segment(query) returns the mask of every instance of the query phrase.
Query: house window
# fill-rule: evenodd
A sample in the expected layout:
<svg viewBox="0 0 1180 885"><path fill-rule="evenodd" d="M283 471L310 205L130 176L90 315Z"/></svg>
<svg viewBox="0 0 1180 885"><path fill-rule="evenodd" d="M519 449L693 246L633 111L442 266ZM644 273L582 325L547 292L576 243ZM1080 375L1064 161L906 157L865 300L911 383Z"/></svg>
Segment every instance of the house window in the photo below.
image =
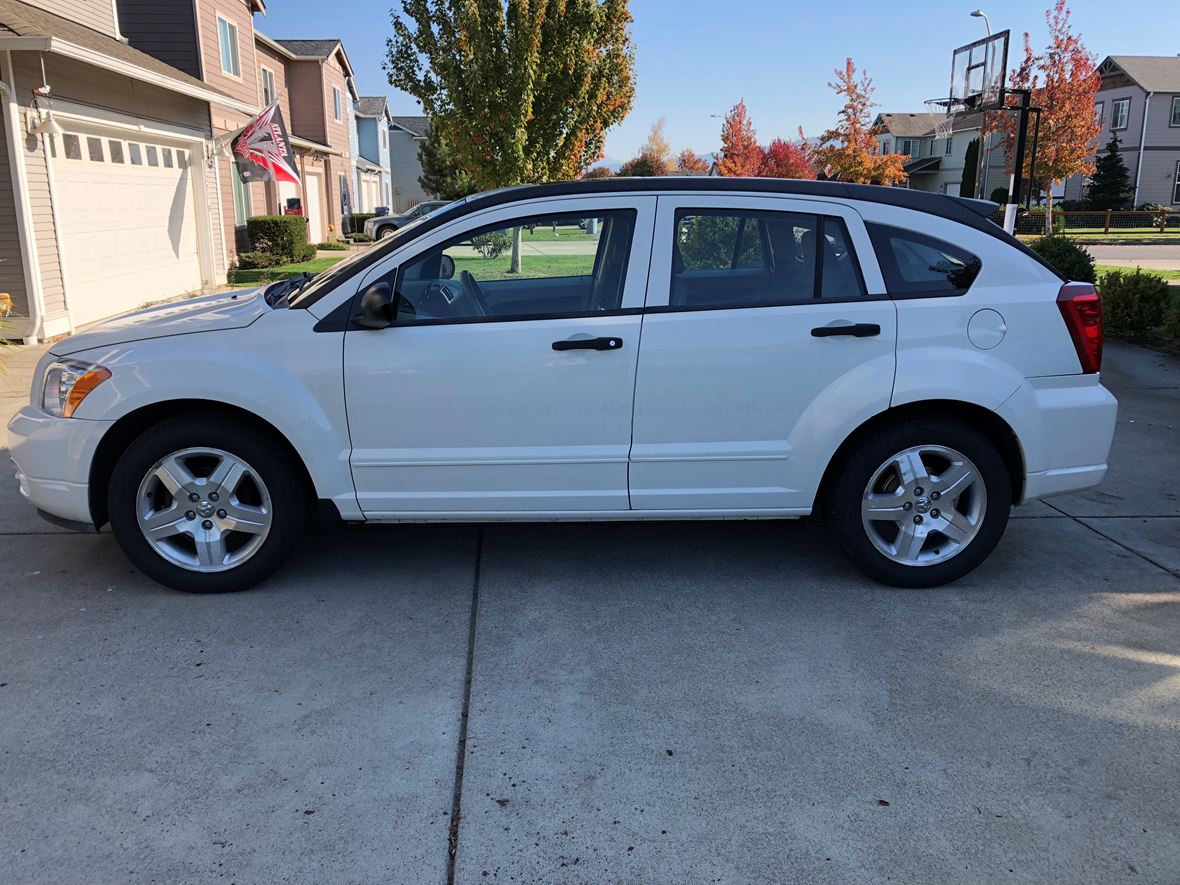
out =
<svg viewBox="0 0 1180 885"><path fill-rule="evenodd" d="M915 158L920 156L920 142L915 139L903 139L898 141L898 152Z"/></svg>
<svg viewBox="0 0 1180 885"><path fill-rule="evenodd" d="M387 149L388 145L388 132L385 128L381 127L380 130L381 142L381 146L382 150Z"/></svg>
<svg viewBox="0 0 1180 885"><path fill-rule="evenodd" d="M268 106L274 103L277 97L275 82L274 72L262 66L261 71L262 91L263 105Z"/></svg>
<svg viewBox="0 0 1180 885"><path fill-rule="evenodd" d="M1175 127L1180 127L1180 95L1176 96L1173 96L1172 100L1170 122L1170 126Z"/></svg>
<svg viewBox="0 0 1180 885"><path fill-rule="evenodd" d="M1100 124L1104 121L1104 101L1097 101L1095 107L1095 112L1096 118Z"/></svg>
<svg viewBox="0 0 1180 885"><path fill-rule="evenodd" d="M221 67L223 72L234 77L240 77L240 63L238 37L238 30L236 26L221 16L217 18Z"/></svg>
<svg viewBox="0 0 1180 885"><path fill-rule="evenodd" d="M123 145L122 141L109 140L108 143L111 162L117 164L125 164Z"/></svg>
<svg viewBox="0 0 1180 885"><path fill-rule="evenodd" d="M882 154L886 155L892 153L892 142L889 140L884 140L882 143Z"/></svg>
<svg viewBox="0 0 1180 885"><path fill-rule="evenodd" d="M147 165L151 167L158 167L159 165L158 151L156 146L146 146Z"/></svg>
<svg viewBox="0 0 1180 885"><path fill-rule="evenodd" d="M128 152L131 164L136 166L143 165L143 158L142 149L140 145L136 143L128 143Z"/></svg>
<svg viewBox="0 0 1180 885"><path fill-rule="evenodd" d="M949 157L952 153L953 147L953 137L948 137L945 141L944 154Z"/></svg>
<svg viewBox="0 0 1180 885"><path fill-rule="evenodd" d="M1112 102L1112 109L1111 130L1114 131L1126 129L1128 124L1130 98L1124 98Z"/></svg>
<svg viewBox="0 0 1180 885"><path fill-rule="evenodd" d="M1174 183L1173 204L1180 204L1180 162L1178 162L1176 168Z"/></svg>
<svg viewBox="0 0 1180 885"><path fill-rule="evenodd" d="M229 172L233 194L235 225L239 227L244 227L251 212L249 190L241 180L236 168L232 164Z"/></svg>
<svg viewBox="0 0 1180 885"><path fill-rule="evenodd" d="M334 119L337 121L341 121L343 117L343 111L342 107L343 103L342 99L342 95L339 89L333 86L333 101Z"/></svg>
<svg viewBox="0 0 1180 885"><path fill-rule="evenodd" d="M89 159L93 162L104 162L105 158L102 139L90 137L87 140L87 146Z"/></svg>

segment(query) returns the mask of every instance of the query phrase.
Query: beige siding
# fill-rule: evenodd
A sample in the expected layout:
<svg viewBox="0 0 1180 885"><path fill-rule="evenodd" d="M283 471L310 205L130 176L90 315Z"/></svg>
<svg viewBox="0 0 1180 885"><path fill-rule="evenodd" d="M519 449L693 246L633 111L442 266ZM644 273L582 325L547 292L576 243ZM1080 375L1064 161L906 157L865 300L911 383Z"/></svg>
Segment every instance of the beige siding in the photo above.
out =
<svg viewBox="0 0 1180 885"><path fill-rule="evenodd" d="M348 101L345 75L335 54L323 63L323 103L326 128L326 145L350 153L350 122L348 116ZM338 122L334 117L334 108L333 89L339 90L341 97L341 118Z"/></svg>
<svg viewBox="0 0 1180 885"><path fill-rule="evenodd" d="M115 19L113 0L23 0L30 4L86 26L110 36L118 36Z"/></svg>
<svg viewBox="0 0 1180 885"><path fill-rule="evenodd" d="M288 79L290 87L291 123L292 132L300 137L323 144L327 140L326 129L324 91L321 74L321 64L317 61L291 61L288 66Z"/></svg>
<svg viewBox="0 0 1180 885"><path fill-rule="evenodd" d="M245 0L198 0L199 22L199 38L205 82L236 99L255 105L259 102L259 91L257 81L257 62L253 26L253 17ZM240 77L234 77L223 72L221 62L218 23L219 16L237 27Z"/></svg>
<svg viewBox="0 0 1180 885"><path fill-rule="evenodd" d="M13 301L13 315L28 316L28 294L26 288L17 217L17 208L14 194L4 118L0 114L0 292L9 294Z"/></svg>
<svg viewBox="0 0 1180 885"><path fill-rule="evenodd" d="M266 66L274 75L276 89L281 111L289 129L291 125L291 113L290 92L287 74L287 59L259 42L256 47L259 68L258 81L259 105L262 101L262 85L261 68Z"/></svg>
<svg viewBox="0 0 1180 885"><path fill-rule="evenodd" d="M24 159L29 189L29 203L31 209L46 317L51 317L65 312L67 307L49 185L47 162L42 140L32 136L26 136L23 143Z"/></svg>

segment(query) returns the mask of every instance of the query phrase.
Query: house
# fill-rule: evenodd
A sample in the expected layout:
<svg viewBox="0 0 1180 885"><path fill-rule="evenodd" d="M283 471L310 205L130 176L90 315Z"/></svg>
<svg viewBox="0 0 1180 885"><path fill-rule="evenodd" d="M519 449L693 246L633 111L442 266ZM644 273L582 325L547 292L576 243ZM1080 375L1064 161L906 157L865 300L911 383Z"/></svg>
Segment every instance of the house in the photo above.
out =
<svg viewBox="0 0 1180 885"><path fill-rule="evenodd" d="M965 170L967 149L972 141L980 138L983 119L982 113L956 114L950 136L942 139L936 138L934 121L927 112L915 113L881 113L873 123L879 129L878 140L882 154L897 153L910 156L904 167L909 175L908 186L913 189L959 196ZM986 170L979 193L984 198L988 198L995 188L1008 188L1009 179L1005 172L1005 159L999 135L994 133L983 148Z"/></svg>
<svg viewBox="0 0 1180 885"><path fill-rule="evenodd" d="M357 212L371 213L379 206L391 207L390 128L392 121L387 99L383 96L361 96L356 105L356 122L358 133L357 186Z"/></svg>
<svg viewBox="0 0 1180 885"><path fill-rule="evenodd" d="M255 103L126 43L126 19L113 0L0 0L0 163L8 168L0 178L0 290L13 296L14 310L6 334L31 342L70 333L74 328L153 301L195 290L224 279L227 259L219 220L226 168L215 160L210 108L215 105L228 114L247 115Z"/></svg>
<svg viewBox="0 0 1180 885"><path fill-rule="evenodd" d="M389 131L390 144L389 149L392 192L391 212L395 214L406 211L415 205L434 196L426 193L419 180L422 174L422 170L418 155L420 144L428 137L429 119L424 116L392 116Z"/></svg>
<svg viewBox="0 0 1180 885"><path fill-rule="evenodd" d="M1119 150L1129 171L1135 189L1134 206L1153 203L1171 207L1180 205L1180 56L1117 56L1106 57L1099 67L1101 83L1096 99L1096 113L1103 125L1096 149L1103 152L1114 135L1120 138ZM1084 199L1086 183L1081 175L1067 180L1065 194L1067 199Z"/></svg>

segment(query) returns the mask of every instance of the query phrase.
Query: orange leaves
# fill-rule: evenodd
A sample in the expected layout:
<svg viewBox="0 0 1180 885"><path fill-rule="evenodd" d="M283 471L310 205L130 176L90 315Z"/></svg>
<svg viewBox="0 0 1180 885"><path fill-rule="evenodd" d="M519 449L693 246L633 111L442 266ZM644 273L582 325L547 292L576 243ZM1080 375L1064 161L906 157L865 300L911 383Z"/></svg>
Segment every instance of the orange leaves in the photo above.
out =
<svg viewBox="0 0 1180 885"><path fill-rule="evenodd" d="M721 154L717 160L718 171L724 176L758 176L762 162L762 152L742 98L724 117L721 136L722 147Z"/></svg>
<svg viewBox="0 0 1180 885"><path fill-rule="evenodd" d="M859 183L879 183L892 184L905 181L907 176L904 170L905 156L895 154L879 155L876 133L872 126L871 109L876 106L872 99L874 89L871 78L863 72L858 80L855 64L851 58L847 58L843 69L835 69L836 79L828 86L845 99L837 125L820 135L819 144L811 150L811 157L816 167L835 180Z"/></svg>

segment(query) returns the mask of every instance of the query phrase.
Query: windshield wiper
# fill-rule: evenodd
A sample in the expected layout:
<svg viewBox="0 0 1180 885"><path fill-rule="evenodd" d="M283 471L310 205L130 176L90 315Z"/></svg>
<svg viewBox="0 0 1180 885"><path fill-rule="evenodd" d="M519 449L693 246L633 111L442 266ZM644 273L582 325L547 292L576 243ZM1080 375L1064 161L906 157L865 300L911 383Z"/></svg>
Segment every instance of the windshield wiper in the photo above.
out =
<svg viewBox="0 0 1180 885"><path fill-rule="evenodd" d="M269 306L276 309L289 307L289 300L313 279L315 275L304 271L301 275L292 277L272 283L264 291L264 299Z"/></svg>

